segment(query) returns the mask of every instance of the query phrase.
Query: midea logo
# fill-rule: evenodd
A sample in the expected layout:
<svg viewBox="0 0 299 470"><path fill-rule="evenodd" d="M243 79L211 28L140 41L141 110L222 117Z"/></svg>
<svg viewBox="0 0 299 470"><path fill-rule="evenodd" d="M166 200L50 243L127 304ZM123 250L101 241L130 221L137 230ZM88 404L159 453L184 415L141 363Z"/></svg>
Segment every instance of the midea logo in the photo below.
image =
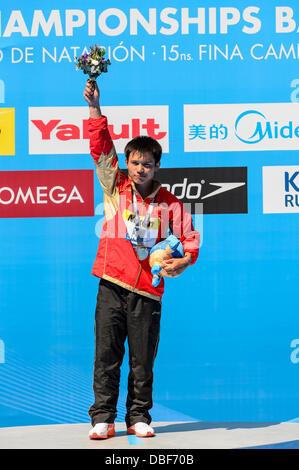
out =
<svg viewBox="0 0 299 470"><path fill-rule="evenodd" d="M295 137L299 138L299 126L294 127L293 121L289 121L288 124L281 125L276 121L271 121L267 120L266 116L260 112L255 110L249 110L240 114L236 120L235 125L235 136L241 141L247 144L255 144L261 142L264 138L273 139L277 139L281 138L286 139L291 139Z"/></svg>

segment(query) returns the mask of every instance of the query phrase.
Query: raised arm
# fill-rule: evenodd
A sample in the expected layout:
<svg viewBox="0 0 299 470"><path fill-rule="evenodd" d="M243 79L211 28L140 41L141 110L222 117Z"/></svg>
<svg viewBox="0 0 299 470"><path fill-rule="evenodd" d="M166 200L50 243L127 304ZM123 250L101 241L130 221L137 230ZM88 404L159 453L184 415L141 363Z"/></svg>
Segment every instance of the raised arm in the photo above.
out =
<svg viewBox="0 0 299 470"><path fill-rule="evenodd" d="M93 92L90 81L87 81L83 95L89 106L89 119L88 126L90 141L90 152L95 162L97 175L104 192L109 195L113 195L115 191L116 179L118 172L118 159L113 142L110 135L106 116L102 115L99 101L100 93L97 85L95 82L95 88Z"/></svg>
<svg viewBox="0 0 299 470"><path fill-rule="evenodd" d="M88 80L86 84L85 91L84 89L83 95L89 106L89 117L93 119L96 119L101 117L102 115L99 102L100 94L98 86L96 82L95 83L95 87L93 92L92 86L89 80Z"/></svg>

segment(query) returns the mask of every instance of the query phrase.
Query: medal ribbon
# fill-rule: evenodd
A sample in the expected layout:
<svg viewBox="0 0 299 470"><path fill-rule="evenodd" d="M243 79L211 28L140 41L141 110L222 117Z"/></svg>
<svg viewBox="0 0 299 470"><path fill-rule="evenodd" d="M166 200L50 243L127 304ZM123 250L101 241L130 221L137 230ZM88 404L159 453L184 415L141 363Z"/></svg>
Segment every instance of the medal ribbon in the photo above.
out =
<svg viewBox="0 0 299 470"><path fill-rule="evenodd" d="M133 231L131 239L134 239L136 235L137 244L139 244L143 240L152 212L153 211L155 198L152 200L149 206L145 216L142 222L140 220L136 195L134 191L133 192L133 203L134 221L135 225Z"/></svg>

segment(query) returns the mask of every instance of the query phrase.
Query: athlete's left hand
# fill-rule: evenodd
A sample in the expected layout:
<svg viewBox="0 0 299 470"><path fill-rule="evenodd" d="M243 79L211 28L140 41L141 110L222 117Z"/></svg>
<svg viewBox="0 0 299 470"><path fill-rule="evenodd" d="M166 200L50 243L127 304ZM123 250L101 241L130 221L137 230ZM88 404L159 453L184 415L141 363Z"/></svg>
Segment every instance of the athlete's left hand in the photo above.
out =
<svg viewBox="0 0 299 470"><path fill-rule="evenodd" d="M162 266L163 268L167 273L170 277L175 277L182 273L189 265L191 260L191 255L190 253L186 253L184 258L172 258L168 260L165 260Z"/></svg>

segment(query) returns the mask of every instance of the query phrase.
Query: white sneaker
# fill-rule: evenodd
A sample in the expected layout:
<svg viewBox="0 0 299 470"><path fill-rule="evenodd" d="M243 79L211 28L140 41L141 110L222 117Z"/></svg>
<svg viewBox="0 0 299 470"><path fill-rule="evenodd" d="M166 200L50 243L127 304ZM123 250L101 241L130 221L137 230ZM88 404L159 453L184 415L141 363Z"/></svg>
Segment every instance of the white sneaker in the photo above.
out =
<svg viewBox="0 0 299 470"><path fill-rule="evenodd" d="M127 434L134 434L139 437L150 437L155 435L154 429L150 426L147 424L143 422L139 422L133 425L128 428L127 429Z"/></svg>
<svg viewBox="0 0 299 470"><path fill-rule="evenodd" d="M115 425L113 422L112 424L106 423L97 423L89 432L89 438L92 439L105 439L114 435L115 433Z"/></svg>

